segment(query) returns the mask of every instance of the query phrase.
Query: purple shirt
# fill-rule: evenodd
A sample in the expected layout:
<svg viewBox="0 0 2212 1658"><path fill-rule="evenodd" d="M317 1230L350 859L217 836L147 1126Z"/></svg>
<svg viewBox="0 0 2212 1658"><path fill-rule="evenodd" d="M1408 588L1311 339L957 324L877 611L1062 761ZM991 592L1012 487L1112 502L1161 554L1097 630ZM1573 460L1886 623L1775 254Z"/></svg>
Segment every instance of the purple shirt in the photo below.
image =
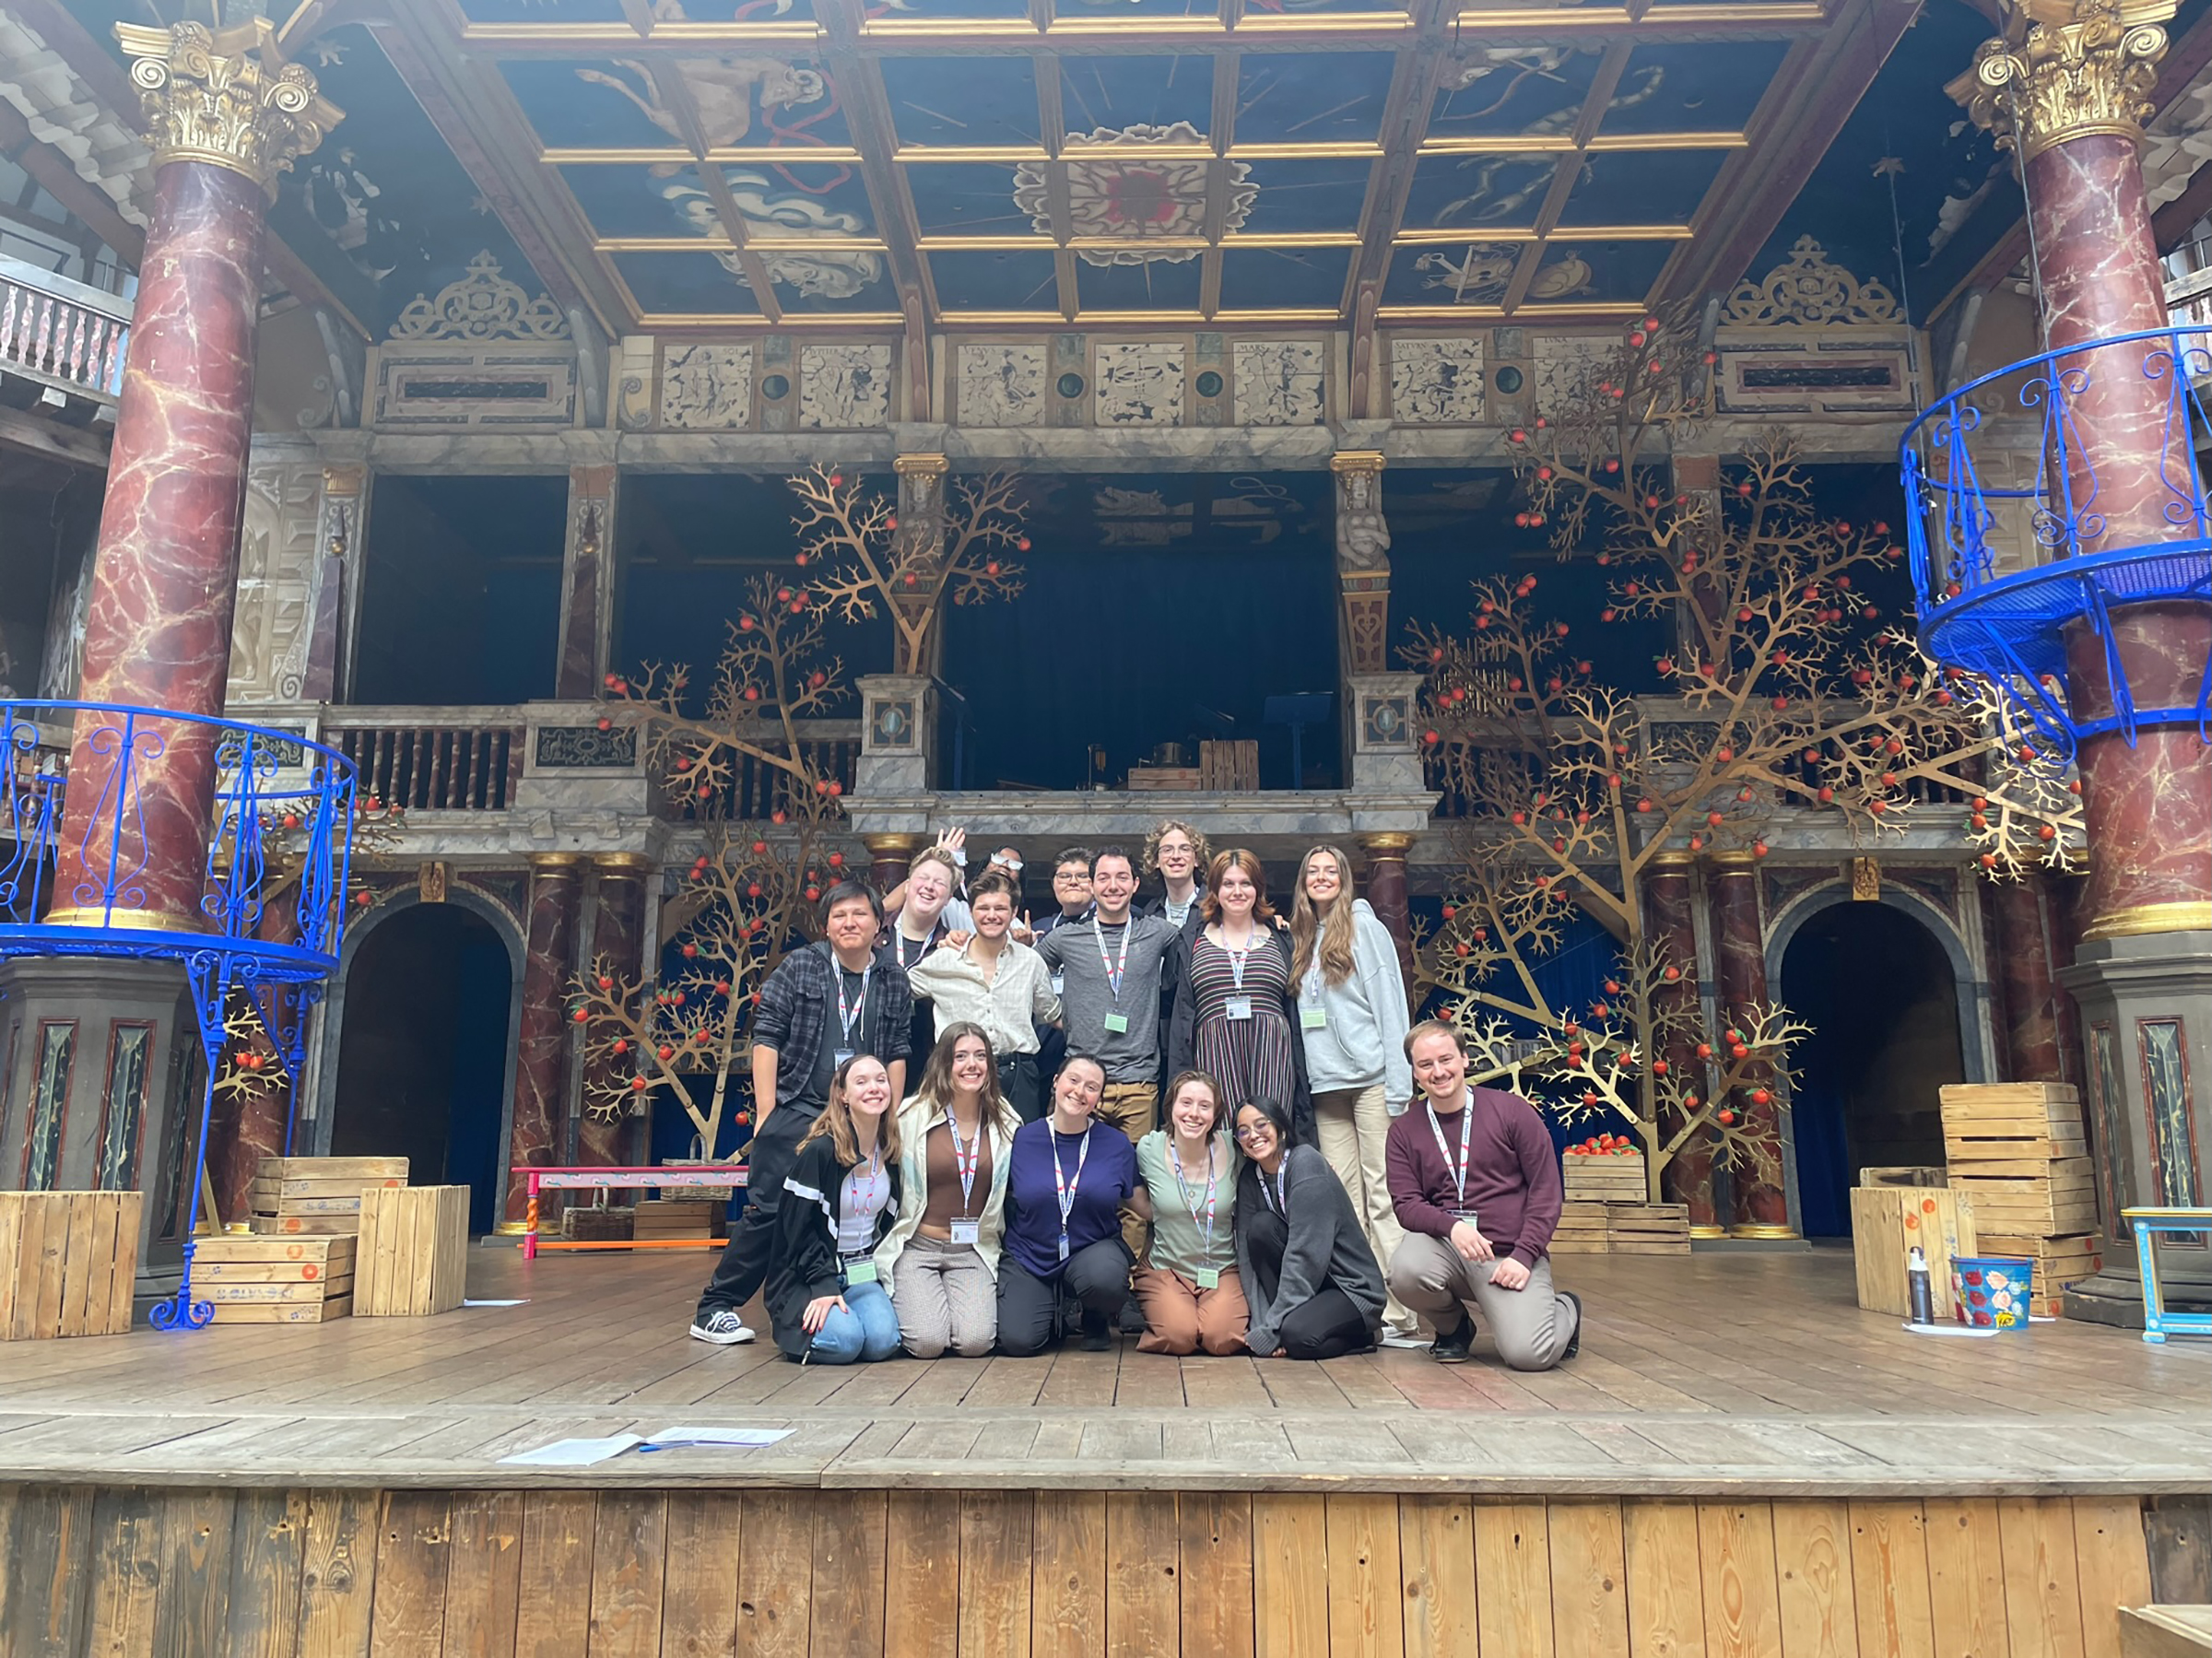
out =
<svg viewBox="0 0 2212 1658"><path fill-rule="evenodd" d="M1084 1136L1055 1133L1048 1117L1020 1127L1010 1145L1005 1249L1025 1268L1039 1277L1054 1277L1063 1266L1058 1246L1061 1221L1053 1164L1056 1158L1063 1181L1075 1181L1067 1226L1070 1254L1120 1232L1119 1209L1140 1184L1135 1147L1119 1129L1094 1121ZM1090 1146L1087 1156L1081 1151L1087 1138Z"/></svg>
<svg viewBox="0 0 2212 1658"><path fill-rule="evenodd" d="M1532 1266L1544 1258L1562 1209L1563 1185L1559 1156L1542 1119L1528 1101L1507 1091L1474 1088L1464 1205L1476 1213L1477 1228L1499 1251ZM1398 1222L1406 1231L1447 1238L1462 1201L1453 1175L1465 1111L1438 1112L1433 1128L1427 1099L1418 1097L1407 1111L1390 1123L1385 1149L1387 1184ZM1439 1128L1451 1158L1436 1144Z"/></svg>

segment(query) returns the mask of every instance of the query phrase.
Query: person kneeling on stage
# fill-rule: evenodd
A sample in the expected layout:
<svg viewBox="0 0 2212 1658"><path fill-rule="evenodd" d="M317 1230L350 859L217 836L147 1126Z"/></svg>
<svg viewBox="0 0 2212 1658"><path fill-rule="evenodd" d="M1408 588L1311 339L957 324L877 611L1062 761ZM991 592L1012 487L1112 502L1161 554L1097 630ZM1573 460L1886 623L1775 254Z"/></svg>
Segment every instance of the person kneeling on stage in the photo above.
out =
<svg viewBox="0 0 2212 1658"><path fill-rule="evenodd" d="M1431 1019L1411 1029L1405 1044L1418 1094L1411 1109L1392 1122L1385 1143L1387 1180L1395 1215L1406 1234L1390 1263L1389 1288L1402 1303L1431 1318L1440 1333L1430 1353L1441 1363L1465 1362L1474 1331L1466 1305L1474 1302L1493 1333L1500 1358L1514 1370L1544 1370L1576 1354L1581 1337L1581 1300L1571 1292L1554 1291L1547 1249L1564 1201L1560 1165L1549 1134L1533 1105L1512 1092L1467 1086L1464 1041L1453 1025Z"/></svg>
<svg viewBox="0 0 2212 1658"><path fill-rule="evenodd" d="M897 1315L878 1278L874 1252L899 1210L901 1146L888 1071L874 1055L858 1054L842 1062L833 1076L825 1108L806 1134L785 1183L766 1296L774 1340L788 1358L839 1364L890 1358L900 1347Z"/></svg>
<svg viewBox="0 0 2212 1658"><path fill-rule="evenodd" d="M1247 1103L1238 1109L1236 1138L1248 1161L1238 1182L1235 1231L1239 1273L1251 1312L1245 1345L1257 1356L1320 1359L1372 1348L1386 1302L1382 1274L1345 1190L1317 1148L1292 1144L1289 1112L1271 1100Z"/></svg>
<svg viewBox="0 0 2212 1658"><path fill-rule="evenodd" d="M998 1335L1001 1352L1017 1357L1034 1356L1051 1345L1064 1294L1080 1303L1084 1349L1102 1352L1111 1346L1110 1322L1127 1296L1132 1259L1122 1231L1121 1208L1139 1186L1135 1149L1121 1130L1093 1118L1105 1087L1104 1066L1089 1055L1073 1054L1054 1083L1052 1109L1044 1118L1018 1129L1012 1141L1005 1248L998 1277Z"/></svg>
<svg viewBox="0 0 2212 1658"><path fill-rule="evenodd" d="M1201 1351L1223 1357L1243 1351L1249 1312L1236 1265L1234 1241L1236 1155L1227 1134L1219 1087L1201 1071L1177 1075L1168 1089L1168 1126L1147 1135L1135 1147L1144 1185L1134 1205L1152 1221L1150 1241L1134 1282L1147 1330L1137 1344L1139 1352L1188 1356Z"/></svg>

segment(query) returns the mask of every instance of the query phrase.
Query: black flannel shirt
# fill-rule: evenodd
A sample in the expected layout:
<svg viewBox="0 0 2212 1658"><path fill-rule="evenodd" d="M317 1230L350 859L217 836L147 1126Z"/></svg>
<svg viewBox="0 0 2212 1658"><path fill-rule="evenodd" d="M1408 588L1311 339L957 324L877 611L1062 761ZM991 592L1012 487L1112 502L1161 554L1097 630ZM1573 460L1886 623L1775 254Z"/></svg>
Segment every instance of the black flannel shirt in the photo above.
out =
<svg viewBox="0 0 2212 1658"><path fill-rule="evenodd" d="M777 1104L786 1103L806 1088L819 1062L836 994L834 947L821 939L785 958L763 983L752 1033L753 1042L778 1051ZM887 1064L909 1058L912 1001L908 977L888 947L876 949L869 993L877 997L871 1052Z"/></svg>

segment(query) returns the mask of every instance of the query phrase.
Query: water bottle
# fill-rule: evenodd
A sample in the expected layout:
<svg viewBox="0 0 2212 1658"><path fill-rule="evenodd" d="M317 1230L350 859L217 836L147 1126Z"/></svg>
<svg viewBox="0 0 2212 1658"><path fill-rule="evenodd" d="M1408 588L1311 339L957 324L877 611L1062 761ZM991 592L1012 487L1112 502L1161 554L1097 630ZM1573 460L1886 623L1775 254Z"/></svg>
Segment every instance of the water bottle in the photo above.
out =
<svg viewBox="0 0 2212 1658"><path fill-rule="evenodd" d="M1932 1325L1935 1322L1930 1272L1923 1251L1917 1244L1909 1250L1908 1271L1909 1321L1917 1325Z"/></svg>

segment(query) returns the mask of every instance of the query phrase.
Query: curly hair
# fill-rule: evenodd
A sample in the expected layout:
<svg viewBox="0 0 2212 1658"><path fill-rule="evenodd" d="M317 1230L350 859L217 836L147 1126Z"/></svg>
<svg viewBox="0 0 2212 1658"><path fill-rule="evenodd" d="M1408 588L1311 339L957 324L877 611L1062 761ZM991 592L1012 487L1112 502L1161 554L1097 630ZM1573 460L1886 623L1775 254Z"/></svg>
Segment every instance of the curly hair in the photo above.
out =
<svg viewBox="0 0 2212 1658"><path fill-rule="evenodd" d="M1159 873L1157 857L1159 843L1170 831L1180 831L1191 841L1195 851L1194 876L1202 881L1211 857L1210 844L1205 832L1182 820L1168 818L1145 836L1142 851L1142 874L1148 876Z"/></svg>

